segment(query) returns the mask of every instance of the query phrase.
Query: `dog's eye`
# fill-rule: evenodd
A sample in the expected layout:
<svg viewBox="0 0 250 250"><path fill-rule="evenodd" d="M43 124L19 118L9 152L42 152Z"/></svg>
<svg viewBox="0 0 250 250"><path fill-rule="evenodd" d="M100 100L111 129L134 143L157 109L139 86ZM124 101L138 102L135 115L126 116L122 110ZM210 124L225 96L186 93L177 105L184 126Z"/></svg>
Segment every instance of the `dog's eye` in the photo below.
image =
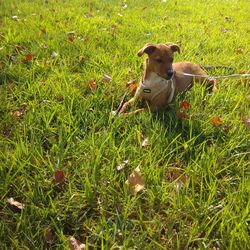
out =
<svg viewBox="0 0 250 250"><path fill-rule="evenodd" d="M156 60L155 58L156 62L160 64L163 63L163 62L161 58L156 58Z"/></svg>

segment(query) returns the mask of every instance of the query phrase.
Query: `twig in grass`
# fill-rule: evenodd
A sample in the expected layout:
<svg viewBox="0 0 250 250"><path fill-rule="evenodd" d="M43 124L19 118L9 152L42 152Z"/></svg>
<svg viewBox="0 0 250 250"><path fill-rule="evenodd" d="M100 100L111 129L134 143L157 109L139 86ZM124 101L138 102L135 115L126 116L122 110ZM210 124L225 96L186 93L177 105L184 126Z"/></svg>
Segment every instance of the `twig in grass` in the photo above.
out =
<svg viewBox="0 0 250 250"><path fill-rule="evenodd" d="M118 114L122 108L125 102L127 96L129 92L127 91L123 96L117 110L113 112L113 116L114 118L117 114L118 116Z"/></svg>

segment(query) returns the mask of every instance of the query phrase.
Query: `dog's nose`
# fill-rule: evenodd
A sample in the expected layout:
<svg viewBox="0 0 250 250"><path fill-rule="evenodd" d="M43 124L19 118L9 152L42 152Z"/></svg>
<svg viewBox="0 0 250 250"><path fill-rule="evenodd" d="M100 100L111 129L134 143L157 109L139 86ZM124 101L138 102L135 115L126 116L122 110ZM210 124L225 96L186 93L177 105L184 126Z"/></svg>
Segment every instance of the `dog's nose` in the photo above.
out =
<svg viewBox="0 0 250 250"><path fill-rule="evenodd" d="M167 77L170 79L173 75L174 74L173 70L168 70L167 73Z"/></svg>

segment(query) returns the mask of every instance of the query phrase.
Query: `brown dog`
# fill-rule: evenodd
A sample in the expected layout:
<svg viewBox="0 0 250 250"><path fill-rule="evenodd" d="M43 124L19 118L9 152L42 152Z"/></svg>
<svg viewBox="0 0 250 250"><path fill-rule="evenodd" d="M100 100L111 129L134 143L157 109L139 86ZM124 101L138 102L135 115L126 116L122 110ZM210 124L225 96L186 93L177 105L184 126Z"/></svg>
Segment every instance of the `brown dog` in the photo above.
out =
<svg viewBox="0 0 250 250"><path fill-rule="evenodd" d="M214 80L210 80L205 71L195 64L190 62L185 62L173 63L173 56L174 52L180 53L180 49L178 45L171 43L164 44L146 44L143 48L139 50L138 55L140 58L145 52L148 56L145 62L145 67L144 74L133 98L124 104L119 113L124 113L139 97L146 101L150 109L154 112L167 107L172 101L177 94L186 90L193 86L194 82L205 83L212 87L214 92L216 88ZM131 113L133 114L146 110L144 109L138 109Z"/></svg>

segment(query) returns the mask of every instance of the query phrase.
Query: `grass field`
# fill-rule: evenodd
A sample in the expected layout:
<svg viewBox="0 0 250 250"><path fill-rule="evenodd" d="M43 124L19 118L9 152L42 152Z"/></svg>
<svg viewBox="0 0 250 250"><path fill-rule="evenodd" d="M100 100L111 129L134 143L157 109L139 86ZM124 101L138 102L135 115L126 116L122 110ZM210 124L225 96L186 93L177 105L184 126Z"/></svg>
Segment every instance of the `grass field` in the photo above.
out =
<svg viewBox="0 0 250 250"><path fill-rule="evenodd" d="M212 75L225 75L250 72L250 6L247 0L152 1L146 0L130 1L64 0L0 0L0 225L0 249L68 249L70 235L85 245L87 249L250 249L250 78L235 78L218 80L218 93L209 93L203 86L197 85L190 91L177 97L169 112L154 114L144 113L129 117L112 117L111 112L117 108L123 95L127 90L126 83L134 79L139 80L142 74L143 59L137 57L137 52L145 43L174 42L180 45L182 53L175 56L175 61L192 61L205 66L215 66L207 72ZM129 175L140 165L139 179L141 191L132 193L131 186L125 184ZM186 110L179 107L184 100L191 106ZM11 204L10 197L21 204ZM104 73L113 80L103 78Z"/></svg>

